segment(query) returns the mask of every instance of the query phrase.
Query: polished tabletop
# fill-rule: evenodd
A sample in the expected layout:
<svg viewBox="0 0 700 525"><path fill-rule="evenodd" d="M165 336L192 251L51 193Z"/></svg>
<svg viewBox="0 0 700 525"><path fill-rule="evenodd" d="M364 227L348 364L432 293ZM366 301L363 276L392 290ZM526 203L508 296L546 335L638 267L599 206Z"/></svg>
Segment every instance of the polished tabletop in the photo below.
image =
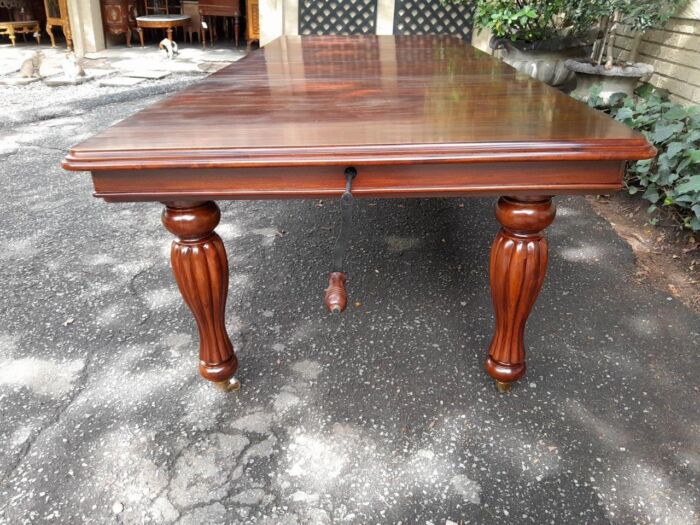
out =
<svg viewBox="0 0 700 525"><path fill-rule="evenodd" d="M93 171L186 168L230 168L266 166L387 165L425 163L473 163L490 161L607 160L630 160L650 157L655 152L642 135L552 88L521 73L453 36L289 36L280 38L187 89L156 104L72 148L63 165L68 169Z"/></svg>

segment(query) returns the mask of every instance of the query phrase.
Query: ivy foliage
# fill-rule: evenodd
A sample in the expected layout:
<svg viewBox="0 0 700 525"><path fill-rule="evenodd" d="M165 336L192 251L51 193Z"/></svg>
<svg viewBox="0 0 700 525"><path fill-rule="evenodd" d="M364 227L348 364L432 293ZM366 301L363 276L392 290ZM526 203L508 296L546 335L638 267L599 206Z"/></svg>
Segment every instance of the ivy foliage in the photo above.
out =
<svg viewBox="0 0 700 525"><path fill-rule="evenodd" d="M646 84L639 88L633 98L622 95L611 97L609 112L617 120L643 133L657 149L657 156L652 159L629 163L626 172L626 184L630 194L642 193L642 197L651 202L648 212L653 214L660 206L672 210L685 227L696 232L700 230L700 106L684 107L669 100L668 92ZM601 105L601 99L594 94L587 103L594 107Z"/></svg>

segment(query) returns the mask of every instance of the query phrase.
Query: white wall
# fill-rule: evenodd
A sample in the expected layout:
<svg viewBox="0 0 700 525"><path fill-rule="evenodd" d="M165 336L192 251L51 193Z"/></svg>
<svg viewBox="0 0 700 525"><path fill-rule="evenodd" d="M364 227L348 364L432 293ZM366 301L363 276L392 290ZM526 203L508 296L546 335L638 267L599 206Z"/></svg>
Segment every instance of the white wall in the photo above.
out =
<svg viewBox="0 0 700 525"><path fill-rule="evenodd" d="M98 51L105 48L105 43L100 6L100 0L68 0L68 7L73 43L77 55L82 57L85 53Z"/></svg>

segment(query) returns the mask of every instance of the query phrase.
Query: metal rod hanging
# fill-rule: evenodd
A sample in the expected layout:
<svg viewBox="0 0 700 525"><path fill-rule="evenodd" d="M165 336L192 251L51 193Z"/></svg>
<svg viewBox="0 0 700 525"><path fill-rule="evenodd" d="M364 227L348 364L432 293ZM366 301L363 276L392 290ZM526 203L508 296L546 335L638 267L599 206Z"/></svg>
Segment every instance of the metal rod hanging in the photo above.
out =
<svg viewBox="0 0 700 525"><path fill-rule="evenodd" d="M345 170L346 188L340 199L341 209L341 222L340 231L334 246L331 271L329 275L329 285L325 292L324 303L327 309L333 313L339 313L345 310L347 305L346 276L344 269L344 260L349 244L352 226L353 201L352 188L353 179L358 175L355 168L349 167Z"/></svg>

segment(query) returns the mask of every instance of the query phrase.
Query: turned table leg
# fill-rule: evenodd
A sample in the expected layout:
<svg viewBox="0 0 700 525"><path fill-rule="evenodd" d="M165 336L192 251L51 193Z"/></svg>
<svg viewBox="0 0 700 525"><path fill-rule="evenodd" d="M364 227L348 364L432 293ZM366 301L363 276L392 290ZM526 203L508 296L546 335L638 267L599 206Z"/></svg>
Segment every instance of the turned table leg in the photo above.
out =
<svg viewBox="0 0 700 525"><path fill-rule="evenodd" d="M213 231L220 221L220 211L215 202L195 203L167 203L162 218L163 225L179 239L173 241L171 252L172 269L180 291L186 303L192 312L198 327L200 339L200 374L206 379L214 382L224 390L237 390L241 385L234 377L238 364L236 356L225 326L225 309L228 287L228 263L222 239Z"/></svg>
<svg viewBox="0 0 700 525"><path fill-rule="evenodd" d="M497 236L492 247L490 265L490 281L495 313L495 333L492 340L486 365L487 372L496 382L499 391L506 391L511 383L523 376L526 370L524 342L524 331L526 322L543 283L547 265L548 253L547 241L541 232L551 224L555 216L555 207L550 197L524 198L501 197L497 203L496 216L502 227Z"/></svg>

